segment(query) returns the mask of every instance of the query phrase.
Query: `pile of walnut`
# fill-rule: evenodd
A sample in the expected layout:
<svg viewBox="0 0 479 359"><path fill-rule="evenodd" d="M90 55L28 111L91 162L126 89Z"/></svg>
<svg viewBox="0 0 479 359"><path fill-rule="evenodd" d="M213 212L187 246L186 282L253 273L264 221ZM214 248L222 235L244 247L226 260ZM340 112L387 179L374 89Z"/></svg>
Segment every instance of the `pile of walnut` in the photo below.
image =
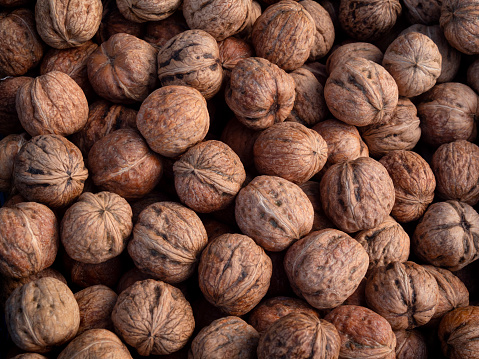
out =
<svg viewBox="0 0 479 359"><path fill-rule="evenodd" d="M479 151L476 124L479 108L479 0L36 0L0 0L0 185L0 190L9 198L0 210L0 333L1 351L8 359L83 358L269 358L479 359Z"/></svg>

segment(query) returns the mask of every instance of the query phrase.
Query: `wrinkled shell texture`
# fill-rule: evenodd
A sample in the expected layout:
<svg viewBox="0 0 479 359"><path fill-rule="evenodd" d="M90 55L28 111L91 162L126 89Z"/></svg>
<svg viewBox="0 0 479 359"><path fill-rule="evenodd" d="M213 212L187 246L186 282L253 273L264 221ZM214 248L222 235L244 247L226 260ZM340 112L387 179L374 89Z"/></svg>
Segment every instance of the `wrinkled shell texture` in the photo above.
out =
<svg viewBox="0 0 479 359"><path fill-rule="evenodd" d="M181 0L156 0L152 1L138 0L117 0L116 3L121 14L127 19L134 22L141 23L149 21L158 21L166 18L173 14L178 9L181 4Z"/></svg>
<svg viewBox="0 0 479 359"><path fill-rule="evenodd" d="M228 145L239 157L245 168L251 168L254 164L254 151L253 153L254 144L261 131L256 131L244 125L235 118L232 118L225 126L221 135L220 140Z"/></svg>
<svg viewBox="0 0 479 359"><path fill-rule="evenodd" d="M158 69L158 77L162 86L173 85L179 85L190 86L198 90L207 100L213 97L220 89L223 78L223 70L220 62L218 45L215 39L209 34L202 30L187 30L170 39L160 50L157 57Z"/></svg>
<svg viewBox="0 0 479 359"><path fill-rule="evenodd" d="M327 72L330 73L336 68L344 63L348 60L353 57L358 57L367 59L381 65L383 58L383 54L381 50L376 46L370 43L366 42L354 42L340 46L334 50L328 58L326 64L327 68Z"/></svg>
<svg viewBox="0 0 479 359"><path fill-rule="evenodd" d="M128 246L128 251L136 266L144 272L169 283L179 283L191 276L196 268L200 254L209 241L203 224L195 212L179 204L172 202L159 202L151 205L141 212L133 232L133 237Z"/></svg>
<svg viewBox="0 0 479 359"><path fill-rule="evenodd" d="M307 60L314 45L316 28L314 19L306 9L295 1L289 0L283 0L266 9L255 22L252 33L252 41L257 55L270 61L286 71L294 70L302 66Z"/></svg>
<svg viewBox="0 0 479 359"><path fill-rule="evenodd" d="M13 170L14 162L14 158L21 148L27 141L27 135L24 133L19 135L13 134L7 136L0 141L0 191L7 192L10 190L12 179Z"/></svg>
<svg viewBox="0 0 479 359"><path fill-rule="evenodd" d="M395 192L393 182L384 166L370 157L360 157L355 160L347 161L333 165L325 173L320 183L320 190L324 211L340 230L350 233L375 227L385 220L392 210L395 200Z"/></svg>
<svg viewBox="0 0 479 359"><path fill-rule="evenodd" d="M395 331L394 333L396 337L396 359L426 359L429 357L426 342L424 335L420 332L416 330L401 330L399 331Z"/></svg>
<svg viewBox="0 0 479 359"><path fill-rule="evenodd" d="M213 305L229 315L242 315L247 313L257 305L265 295L269 287L272 273L272 264L271 260L261 247L255 244L251 238L240 234L224 234L212 240L204 250L201 255L198 271L199 286L205 298Z"/></svg>
<svg viewBox="0 0 479 359"><path fill-rule="evenodd" d="M16 77L8 77L0 80L0 135L18 134L25 131L24 130L19 121L15 106L16 98L16 94L19 88L33 79L25 76L20 76Z"/></svg>
<svg viewBox="0 0 479 359"><path fill-rule="evenodd" d="M408 18L412 24L422 24L431 25L439 22L439 20L441 13L442 0L403 0L403 4L407 13Z"/></svg>
<svg viewBox="0 0 479 359"><path fill-rule="evenodd" d="M396 108L398 101L398 87L394 79L382 66L363 58L352 58L352 59L336 67L327 80L324 89L325 100L328 107L334 117L348 124L358 126L364 126L387 121L393 114Z"/></svg>
<svg viewBox="0 0 479 359"><path fill-rule="evenodd" d="M290 283L296 294L303 298L314 307L320 309L334 308L341 304L354 292L365 275L369 264L368 255L365 249L356 241L345 233L335 229L326 229L319 231L313 232L296 242L288 249L284 261L284 266Z"/></svg>
<svg viewBox="0 0 479 359"><path fill-rule="evenodd" d="M34 202L23 202L10 207L4 207L0 209L0 249L0 273L6 277L17 278L26 277L41 271L53 264L58 250L59 242L58 224L56 216L47 206Z"/></svg>
<svg viewBox="0 0 479 359"><path fill-rule="evenodd" d="M36 2L35 11L35 17L37 30L43 41L52 47L58 49L62 49L76 47L91 39L97 31L100 25L102 16L103 6L101 0L75 0L67 2L59 0L40 0Z"/></svg>
<svg viewBox="0 0 479 359"><path fill-rule="evenodd" d="M255 130L262 130L276 123L283 122L288 116L293 108L295 99L295 85L293 77L274 64L260 57L251 57L238 62L231 74L231 79L225 90L225 100L229 107L235 114L239 121L246 126Z"/></svg>
<svg viewBox="0 0 479 359"><path fill-rule="evenodd" d="M234 201L236 195L240 189L246 177L245 171L240 159L232 149L221 141L211 140L209 141L201 142L188 150L173 166L175 186L178 195L181 201L194 210L201 213L206 213L223 209Z"/></svg>
<svg viewBox="0 0 479 359"><path fill-rule="evenodd" d="M314 211L314 218L312 230L313 231L329 228L334 228L334 225L325 214L322 207L322 202L320 192L320 187L318 182L312 181L307 181L299 186L308 197L313 207Z"/></svg>
<svg viewBox="0 0 479 359"><path fill-rule="evenodd" d="M351 305L344 305L332 310L325 318L335 326L339 333L341 340L340 358L359 358L382 359L395 359L396 338L389 323L381 316L369 309L364 307Z"/></svg>
<svg viewBox="0 0 479 359"><path fill-rule="evenodd" d="M179 289L163 282L148 279L137 282L122 292L119 296L112 313L112 318L116 331L125 342L135 348L139 354L145 356L152 355L166 355L177 351L183 347L193 333L195 323L191 307Z"/></svg>
<svg viewBox="0 0 479 359"><path fill-rule="evenodd" d="M159 50L165 45L168 40L177 35L189 29L183 16L179 12L175 12L174 14L160 21L147 22L146 27L146 34L142 38L153 46ZM141 37L141 34L138 34L137 37Z"/></svg>
<svg viewBox="0 0 479 359"><path fill-rule="evenodd" d="M259 334L254 328L239 317L230 316L215 320L209 325L203 328L197 335L192 342L188 358L191 359L218 359L231 358L252 359L256 359L256 351L259 338Z"/></svg>
<svg viewBox="0 0 479 359"><path fill-rule="evenodd" d="M101 24L95 36L95 38L100 44L106 41L115 34L120 33L126 33L140 38L145 32L145 25L141 23L137 23L126 19L119 11L115 1L106 1ZM145 36L144 40L149 42Z"/></svg>
<svg viewBox="0 0 479 359"><path fill-rule="evenodd" d="M254 50L251 45L247 42L243 40L239 39L235 37L228 37L222 41L218 42L220 60L226 75L230 76L232 70L241 59L252 57L254 54Z"/></svg>
<svg viewBox="0 0 479 359"><path fill-rule="evenodd" d="M382 316L390 323L393 330L411 329L428 323L433 316L438 302L438 286L434 277L421 266L411 261L402 263L394 262L378 268L368 277L365 290L367 303L370 308Z"/></svg>
<svg viewBox="0 0 479 359"><path fill-rule="evenodd" d="M243 233L254 239L260 246L269 251L281 251L287 248L295 241L311 231L314 218L314 211L311 202L298 185L279 177L262 175L256 177L238 193L235 204L235 216L237 224Z"/></svg>
<svg viewBox="0 0 479 359"><path fill-rule="evenodd" d="M152 92L142 103L137 116L137 123L138 129L148 143L149 147L154 151L166 157L177 157L186 151L186 150L204 139L208 131L210 122L206 101L199 91L191 87L183 86L166 86Z"/></svg>
<svg viewBox="0 0 479 359"><path fill-rule="evenodd" d="M88 171L85 166L80 150L69 141L60 135L41 135L33 138L24 145L15 158L14 171L14 184L24 198L30 201L40 202L52 207L61 207L69 204L82 193L85 181L88 176Z"/></svg>
<svg viewBox="0 0 479 359"><path fill-rule="evenodd" d="M434 266L441 267L454 271L459 270L479 258L478 246L479 240L479 214L470 206L465 203L454 201L432 203L425 213L421 221L417 226L412 237L412 247L417 256Z"/></svg>
<svg viewBox="0 0 479 359"><path fill-rule="evenodd" d="M154 188L161 178L163 167L162 161L158 155L150 150L146 142L139 133L131 129L119 129L107 135L95 143L88 154L89 167L93 181L96 185L105 190L116 193L127 199L140 198L151 191Z"/></svg>
<svg viewBox="0 0 479 359"><path fill-rule="evenodd" d="M58 346L72 339L76 334L79 327L80 319L79 308L74 296L68 286L55 278L45 277L26 284L14 291L7 301L5 310L7 327L12 340L20 348L27 351L32 351L41 353L50 351L54 346Z"/></svg>
<svg viewBox="0 0 479 359"><path fill-rule="evenodd" d="M313 315L302 313L292 313L281 318L271 325L268 329L260 338L257 351L258 359L281 358L314 358L335 359L339 357L341 343L339 334L335 327L330 323Z"/></svg>

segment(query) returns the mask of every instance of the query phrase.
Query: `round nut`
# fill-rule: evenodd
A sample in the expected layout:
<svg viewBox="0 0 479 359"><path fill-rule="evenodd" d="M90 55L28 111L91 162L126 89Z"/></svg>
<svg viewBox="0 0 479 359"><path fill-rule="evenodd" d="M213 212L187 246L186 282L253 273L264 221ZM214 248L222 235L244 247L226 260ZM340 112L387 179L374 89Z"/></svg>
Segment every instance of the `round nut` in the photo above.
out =
<svg viewBox="0 0 479 359"><path fill-rule="evenodd" d="M27 141L27 133L23 133L19 135L13 134L7 136L0 141L0 191L4 192L8 192L11 190L14 161L15 157L21 148Z"/></svg>
<svg viewBox="0 0 479 359"><path fill-rule="evenodd" d="M166 18L172 15L181 5L181 0L161 0L147 1L147 2L139 0L117 0L116 3L120 12L125 18L134 22L141 23L149 21L158 21Z"/></svg>

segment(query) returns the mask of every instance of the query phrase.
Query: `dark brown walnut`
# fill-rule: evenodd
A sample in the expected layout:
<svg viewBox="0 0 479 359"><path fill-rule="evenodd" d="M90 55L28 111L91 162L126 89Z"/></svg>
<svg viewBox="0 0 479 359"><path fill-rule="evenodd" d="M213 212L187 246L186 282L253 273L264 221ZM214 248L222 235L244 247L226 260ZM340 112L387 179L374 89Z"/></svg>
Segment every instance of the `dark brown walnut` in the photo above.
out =
<svg viewBox="0 0 479 359"><path fill-rule="evenodd" d="M310 200L297 184L276 176L261 175L255 178L239 192L235 202L235 216L237 224L243 233L254 239L260 246L269 251L281 251L287 248L294 242L311 231L314 219L314 210Z"/></svg>
<svg viewBox="0 0 479 359"><path fill-rule="evenodd" d="M152 276L141 271L136 267L133 267L133 268L124 273L119 280L115 289L116 293L120 293L132 285L136 282L141 281L147 279L154 279L153 276Z"/></svg>
<svg viewBox="0 0 479 359"><path fill-rule="evenodd" d="M308 70L313 74L323 87L324 87L326 81L329 76L329 74L326 69L326 65L323 64L319 62L309 62L304 64L301 68L304 68Z"/></svg>
<svg viewBox="0 0 479 359"><path fill-rule="evenodd" d="M320 187L318 182L311 181L307 181L299 185L300 187L307 196L312 204L314 211L314 217L313 226L311 230L315 231L328 228L334 228L334 225L328 218L325 214L322 207L322 202L320 192Z"/></svg>
<svg viewBox="0 0 479 359"><path fill-rule="evenodd" d="M24 130L18 118L15 105L16 99L16 94L19 88L33 79L31 77L19 76L17 77L7 77L0 80L0 134L5 136L11 134L18 134L25 131Z"/></svg>
<svg viewBox="0 0 479 359"><path fill-rule="evenodd" d="M361 135L368 147L370 153L374 158L379 158L394 150L410 150L415 147L421 136L420 120L418 116L416 107L408 98L400 97L396 108L392 116L386 122L363 127L360 128Z"/></svg>
<svg viewBox="0 0 479 359"><path fill-rule="evenodd" d="M395 190L395 202L391 214L396 220L403 223L417 220L423 215L427 208L434 198L434 191L436 186L436 182L433 171L429 165L420 155L412 151L398 150L390 152L381 158L380 163L385 167L393 181Z"/></svg>
<svg viewBox="0 0 479 359"><path fill-rule="evenodd" d="M80 334L66 346L64 350L59 354L58 359L69 359L74 358L78 359L101 358L130 359L132 358L127 348L117 336L111 331L104 329L92 329Z"/></svg>
<svg viewBox="0 0 479 359"><path fill-rule="evenodd" d="M69 141L60 135L40 135L33 138L23 145L15 158L13 175L15 187L26 200L40 202L52 207L60 207L68 205L82 193L85 181L88 176L88 171L85 166L80 150Z"/></svg>
<svg viewBox="0 0 479 359"><path fill-rule="evenodd" d="M261 14L262 12L262 7L258 1L254 0L248 3L248 15L245 21L243 29L238 33L235 37L241 38L251 44L251 37L254 25L254 24Z"/></svg>
<svg viewBox="0 0 479 359"><path fill-rule="evenodd" d="M329 74L337 67L341 65L347 61L351 58L356 57L364 58L374 62L381 65L383 58L383 52L376 46L370 43L366 42L352 42L340 46L335 49L329 56L326 63L327 71Z"/></svg>
<svg viewBox="0 0 479 359"><path fill-rule="evenodd" d="M228 37L222 41L218 42L219 52L219 57L225 74L224 80L229 79L231 75L231 72L238 62L242 59L248 58L254 56L254 50L252 46L247 42L238 38L234 37Z"/></svg>
<svg viewBox="0 0 479 359"><path fill-rule="evenodd" d="M99 187L104 190L116 193L127 199L132 199L139 198L150 192L157 184L161 177L163 169L162 161L158 155L149 149L148 145L138 132L132 129L120 129L112 132L96 142L92 147L89 153L88 158L89 167L93 181Z"/></svg>
<svg viewBox="0 0 479 359"><path fill-rule="evenodd" d="M15 7L28 6L30 2L30 0L0 0L0 6L11 7Z"/></svg>
<svg viewBox="0 0 479 359"><path fill-rule="evenodd" d="M368 278L364 277L354 292L344 301L342 305L355 305L360 306L367 307L367 305L365 295L365 290L367 279Z"/></svg>
<svg viewBox="0 0 479 359"><path fill-rule="evenodd" d="M395 331L394 333L396 337L396 359L428 359L428 350L425 336L419 331L414 329L412 330L403 330Z"/></svg>
<svg viewBox="0 0 479 359"><path fill-rule="evenodd" d="M190 277L196 268L201 252L208 243L208 238L204 225L194 211L175 202L158 202L149 206L141 212L134 228L133 237L128 246L128 252L137 267L144 272L166 282L173 284L181 282Z"/></svg>
<svg viewBox="0 0 479 359"><path fill-rule="evenodd" d="M479 306L468 306L466 307L458 308L445 315L441 321L439 327L438 334L441 344L442 351L444 355L451 359L475 359L479 350L478 340L479 334Z"/></svg>
<svg viewBox="0 0 479 359"><path fill-rule="evenodd" d="M324 319L335 325L340 337L340 349L339 358L343 359L350 358L392 359L395 359L396 338L390 324L382 317L368 308L352 305L342 305L332 310Z"/></svg>
<svg viewBox="0 0 479 359"><path fill-rule="evenodd" d="M400 224L395 221L392 217L388 216L384 222L377 226L371 229L362 231L356 234L354 238L364 247L369 257L369 265L368 272L369 274L378 267L387 265L394 261L403 262L407 261L410 253L410 237Z"/></svg>
<svg viewBox="0 0 479 359"><path fill-rule="evenodd" d="M0 142L0 191L5 192L9 192L11 188L12 182L12 178L14 162L14 158L21 148L27 141L28 137L26 133L23 133L18 135L14 134L9 135L4 138Z"/></svg>
<svg viewBox="0 0 479 359"><path fill-rule="evenodd" d="M479 59L474 60L469 66L467 70L467 83L470 87L476 91L476 93L479 92ZM2 85L0 81L0 89ZM1 95L1 89L0 91L0 97Z"/></svg>
<svg viewBox="0 0 479 359"><path fill-rule="evenodd" d="M293 77L274 64L265 59L258 57L252 57L246 59L240 60L231 73L231 79L226 88L225 93L225 99L228 106L235 114L238 120L248 127L255 130L262 130L276 123L283 122L288 116L293 108L295 97L295 86Z"/></svg>
<svg viewBox="0 0 479 359"><path fill-rule="evenodd" d="M315 44L315 34L317 30L314 18L311 15L303 6L292 0L282 0L266 9L254 23L252 34L252 42L257 56L261 57L275 64L285 71L292 71L302 66L308 59Z"/></svg>
<svg viewBox="0 0 479 359"><path fill-rule="evenodd" d="M117 294L111 289L103 285L93 285L81 290L74 294L76 300L78 304L80 313L80 324L77 335L79 335L88 330L95 329L102 329L113 330L113 323L111 319L111 315L114 306L117 300Z"/></svg>
<svg viewBox="0 0 479 359"><path fill-rule="evenodd" d="M179 289L163 282L147 279L136 283L122 292L120 294L113 310L112 318L116 331L125 342L135 348L141 356L155 355L165 355L178 351L186 344L193 332L195 323L191 307Z"/></svg>
<svg viewBox="0 0 479 359"><path fill-rule="evenodd" d="M0 78L7 76L19 76L23 75L36 66L40 61L43 55L44 47L38 34L35 27L35 20L33 12L28 9L20 9L22 8L11 11L4 11L0 12Z"/></svg>
<svg viewBox="0 0 479 359"><path fill-rule="evenodd" d="M220 90L223 79L223 70L220 62L218 45L214 37L202 30L197 29L195 30L187 30L173 37L159 50L157 58L158 68L158 77L162 86L173 85L179 85L190 86L198 90L207 100L211 98Z"/></svg>
<svg viewBox="0 0 479 359"><path fill-rule="evenodd" d="M59 71L52 71L37 77L32 81L27 83L18 90L16 97L16 110L23 128L32 136L51 134L65 136L70 135L82 129L86 124L88 117L88 103L85 94L78 84L68 75Z"/></svg>
<svg viewBox="0 0 479 359"><path fill-rule="evenodd" d="M269 327L266 331L260 338L257 351L258 359L275 358L313 358L336 359L339 355L341 344L340 336L334 325L314 315L303 313L291 313L279 319Z"/></svg>
<svg viewBox="0 0 479 359"><path fill-rule="evenodd" d="M412 24L421 24L430 25L437 24L441 15L442 0L404 0L403 4L405 7L407 17Z"/></svg>
<svg viewBox="0 0 479 359"><path fill-rule="evenodd" d="M17 194L13 194L6 198L6 200L4 203L3 207L11 207L21 202L26 202L26 201L20 194L16 193Z"/></svg>
<svg viewBox="0 0 479 359"><path fill-rule="evenodd" d="M71 269L70 268L71 276L71 281L75 284L82 288L85 288L96 285L104 285L114 289L123 272L125 264L125 258L118 256L104 262L96 264L84 263L69 258Z"/></svg>
<svg viewBox="0 0 479 359"><path fill-rule="evenodd" d="M365 275L369 264L368 254L364 248L355 240L345 233L335 229L325 229L320 231L312 232L295 243L288 249L284 261L284 266L291 286L297 295L304 298L309 304L318 309L334 308L341 304L354 292Z"/></svg>
<svg viewBox="0 0 479 359"><path fill-rule="evenodd" d="M48 358L40 354L34 353L23 353L25 354L20 354L13 357L11 358L14 359L46 359Z"/></svg>
<svg viewBox="0 0 479 359"><path fill-rule="evenodd" d="M145 41L131 35L124 33L119 33L112 36L104 42L89 56L87 64L88 77L91 84L96 93L102 97L112 102L121 104L139 102L143 101L155 87L157 82L156 77L157 68L156 57L158 51L151 45Z"/></svg>
<svg viewBox="0 0 479 359"><path fill-rule="evenodd" d="M154 203L165 201L171 201L173 198L166 193L158 190L154 190L137 200L131 201L129 202L131 206L133 214L133 223L136 224L139 214L150 205Z"/></svg>
<svg viewBox="0 0 479 359"><path fill-rule="evenodd" d="M254 328L239 317L229 316L228 317L220 318L214 321L209 325L203 328L192 341L188 357L190 359L223 358L231 358L256 359L256 351L259 339L259 334Z"/></svg>
<svg viewBox="0 0 479 359"><path fill-rule="evenodd" d="M320 190L324 212L340 230L350 233L375 227L384 221L391 212L395 201L395 192L393 182L387 171L381 163L369 157L359 157L359 158L335 164L330 167L323 176L320 183Z"/></svg>
<svg viewBox="0 0 479 359"><path fill-rule="evenodd" d="M180 11L176 11L174 14L162 20L158 21L151 21L146 23L146 32L143 39L159 50L173 37L189 29L189 28L185 20Z"/></svg>
<svg viewBox="0 0 479 359"><path fill-rule="evenodd" d="M428 208L420 222L415 229L412 239L412 248L417 256L428 263L438 267L442 267L454 271L459 270L479 258L478 248L476 244L479 237L479 215L472 207L465 203L454 201L448 201L434 203Z"/></svg>
<svg viewBox="0 0 479 359"><path fill-rule="evenodd" d="M79 308L74 296L68 286L55 278L45 277L28 283L14 290L7 301L5 312L8 331L14 344L23 350L41 353L51 351L55 346L59 346L75 337L79 327L80 319Z"/></svg>
<svg viewBox="0 0 479 359"><path fill-rule="evenodd" d="M198 271L198 280L201 291L207 300L227 314L240 316L247 313L257 305L265 295L268 289L272 272L272 261L260 246L256 245L252 239L242 234L224 234L212 240L206 247L201 255Z"/></svg>
<svg viewBox="0 0 479 359"><path fill-rule="evenodd" d="M203 221L208 238L209 242L210 241L219 236L223 234L230 233L234 232L233 227L228 224L221 222L211 218L207 218L203 219Z"/></svg>
<svg viewBox="0 0 479 359"><path fill-rule="evenodd" d="M394 79L382 66L363 58L352 58L346 62L337 66L331 74L326 83L324 89L325 100L328 107L334 117L348 124L358 126L363 126L385 122L392 116L396 108L398 100L398 87Z"/></svg>
<svg viewBox="0 0 479 359"><path fill-rule="evenodd" d="M60 49L70 48L79 46L91 39L97 31L101 23L103 7L101 0L76 0L66 3L60 0L41 0L36 2L35 11L36 28L43 41L53 48Z"/></svg>
<svg viewBox="0 0 479 359"><path fill-rule="evenodd" d="M96 42L100 44L108 40L113 35L119 33L126 33L134 36L138 38L144 37L146 24L134 22L127 19L121 14L116 5L116 1L112 0L103 1L103 11L102 20L95 36Z"/></svg>
<svg viewBox="0 0 479 359"><path fill-rule="evenodd" d="M429 144L435 146L458 140L463 140L474 141L477 135L477 130L475 118L478 105L478 95L469 87L461 83L453 82L439 84L435 86L421 98L421 102L417 105L418 114L421 121L422 139Z"/></svg>
<svg viewBox="0 0 479 359"><path fill-rule="evenodd" d="M436 280L425 268L411 261L407 261L403 263L397 262L393 262L385 266L378 267L367 279L366 288L366 299L369 307L382 316L390 323L393 330L412 329L416 327L421 326L429 322L433 316L438 302L438 295L439 289Z"/></svg>
<svg viewBox="0 0 479 359"><path fill-rule="evenodd" d="M209 129L210 121L206 100L199 91L191 87L170 85L162 87L151 93L142 103L137 116L137 125L138 129L147 142L151 149L162 156L174 158L182 154L191 147L204 139Z"/></svg>
<svg viewBox="0 0 479 359"><path fill-rule="evenodd" d="M180 200L193 210L202 213L206 213L223 209L233 202L236 195L240 189L246 177L245 171L240 159L232 149L227 145L220 141L214 140L210 140L199 143L191 148L178 160L173 165L175 187Z"/></svg>
<svg viewBox="0 0 479 359"><path fill-rule="evenodd" d="M116 3L120 12L125 18L134 22L141 23L149 21L158 21L166 18L173 14L178 9L181 4L181 0L156 0L152 1L132 0L117 0Z"/></svg>

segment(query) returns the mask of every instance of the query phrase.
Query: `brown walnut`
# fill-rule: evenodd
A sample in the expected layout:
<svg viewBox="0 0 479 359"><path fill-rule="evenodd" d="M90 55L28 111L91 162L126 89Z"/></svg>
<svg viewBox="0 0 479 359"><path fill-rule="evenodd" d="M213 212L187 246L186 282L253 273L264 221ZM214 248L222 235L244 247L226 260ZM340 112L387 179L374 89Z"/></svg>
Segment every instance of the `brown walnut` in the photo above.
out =
<svg viewBox="0 0 479 359"><path fill-rule="evenodd" d="M100 44L106 41L115 34L120 33L126 33L134 36L138 38L142 38L145 32L146 24L134 22L127 19L123 16L116 5L116 1L110 0L104 2L103 14L100 26L95 36L95 40ZM144 41L148 41L144 37Z"/></svg>
<svg viewBox="0 0 479 359"><path fill-rule="evenodd" d="M125 259L121 256L117 256L113 258L101 263L96 264L84 263L69 258L71 269L71 281L82 288L85 288L96 285L103 285L114 288L123 272L125 264Z"/></svg>
<svg viewBox="0 0 479 359"><path fill-rule="evenodd" d="M5 192L9 192L11 188L12 182L12 178L14 162L14 158L21 148L27 141L27 133L23 133L19 135L13 134L7 136L0 141L0 191Z"/></svg>
<svg viewBox="0 0 479 359"><path fill-rule="evenodd" d="M252 46L247 42L238 38L234 37L228 37L222 41L218 42L219 52L219 57L225 74L224 80L230 80L231 72L240 60L254 56L254 50Z"/></svg>
<svg viewBox="0 0 479 359"><path fill-rule="evenodd" d="M414 329L412 330L403 330L395 331L394 333L396 337L396 359L428 359L428 351L425 336L419 331Z"/></svg>
<svg viewBox="0 0 479 359"><path fill-rule="evenodd" d="M152 21L146 23L146 34L142 38L153 46L159 50L173 37L189 29L188 25L187 25L185 20L180 11L176 11L174 14L162 20L158 21Z"/></svg>
<svg viewBox="0 0 479 359"><path fill-rule="evenodd" d="M406 15L409 20L412 24L422 24L429 25L438 24L441 13L442 0L403 0L403 4L406 8Z"/></svg>
<svg viewBox="0 0 479 359"><path fill-rule="evenodd" d="M469 66L467 70L467 83L470 87L476 91L476 93L479 92L479 59L474 60ZM0 88L1 86L1 81L0 83ZM0 92L0 97L1 95L1 90Z"/></svg>
<svg viewBox="0 0 479 359"><path fill-rule="evenodd" d="M228 121L221 134L220 140L229 146L239 157L245 168L251 168L254 164L254 151L253 153L254 144L261 131L256 131L244 125L238 120L233 118Z"/></svg>
<svg viewBox="0 0 479 359"><path fill-rule="evenodd" d="M18 134L25 131L24 130L19 120L15 105L16 99L16 94L19 88L25 84L33 80L32 78L24 76L20 76L16 77L7 77L0 80L0 134L5 136L11 134Z"/></svg>
<svg viewBox="0 0 479 359"><path fill-rule="evenodd" d="M25 354L20 354L13 357L10 359L48 359L48 358L40 354L34 353L23 353Z"/></svg>
<svg viewBox="0 0 479 359"><path fill-rule="evenodd" d="M314 181L308 181L299 185L302 191L306 194L312 205L314 210L314 217L312 231L322 230L328 228L334 228L334 225L325 214L322 207L322 203L319 183Z"/></svg>
<svg viewBox="0 0 479 359"><path fill-rule="evenodd" d="M326 63L327 71L329 74L337 67L344 63L353 57L359 57L367 59L381 65L383 58L383 52L376 46L370 43L366 42L352 42L340 46L334 50L328 58Z"/></svg>
<svg viewBox="0 0 479 359"><path fill-rule="evenodd" d="M151 1L133 0L117 0L116 3L120 12L125 18L134 22L141 23L149 21L158 21L166 18L172 15L180 6L182 1L180 0L155 0Z"/></svg>

